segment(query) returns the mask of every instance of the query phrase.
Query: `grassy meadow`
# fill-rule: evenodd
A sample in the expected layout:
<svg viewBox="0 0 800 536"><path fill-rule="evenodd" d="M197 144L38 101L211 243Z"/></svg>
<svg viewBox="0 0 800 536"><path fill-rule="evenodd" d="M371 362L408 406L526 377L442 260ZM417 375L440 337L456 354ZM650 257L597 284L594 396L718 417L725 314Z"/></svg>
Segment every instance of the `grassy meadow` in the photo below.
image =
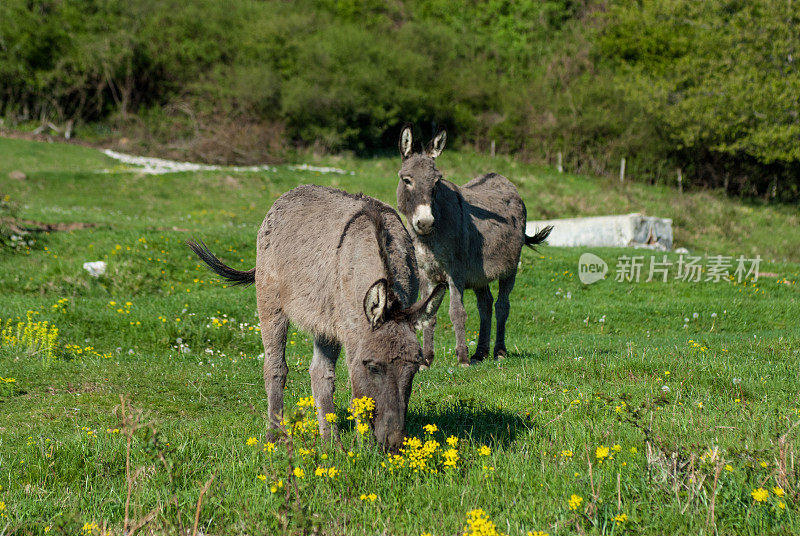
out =
<svg viewBox="0 0 800 536"><path fill-rule="evenodd" d="M788 534L800 532L800 464L797 460L800 416L800 229L796 207L737 201L707 190L680 195L671 189L565 174L508 159L444 152L438 165L448 179L462 183L480 172L495 170L511 177L525 198L530 219L635 212L674 218L675 243L699 255L762 256L761 277L757 282L690 282L667 281L616 282L615 260L631 250L592 249L610 265L611 277L587 287L578 281L577 266L582 249L548 247L524 251L508 325L509 358L464 369L456 366L446 302L440 309L435 364L416 376L408 417L409 443L400 458L387 457L359 433L351 412L345 359L337 365L337 418L344 430L340 444L327 444L311 432L309 363L313 347L308 334L290 328L286 415L296 432L285 443L265 444L266 401L253 288L225 288L182 244L189 237L201 238L229 265L248 269L254 265L256 229L274 199L298 184L315 183L368 193L393 204L399 158L306 157L307 163L340 167L354 174L320 173L281 165L264 172L222 171L145 176L89 148L0 138L0 196L28 222L93 224L79 230L30 234L31 244L0 256L0 534L265 534L288 533L429 535L484 534ZM474 345L478 323L474 296L467 293L468 337ZM92 279L81 264L99 259L109 263L106 275ZM26 173L25 181L7 178L13 169Z"/></svg>

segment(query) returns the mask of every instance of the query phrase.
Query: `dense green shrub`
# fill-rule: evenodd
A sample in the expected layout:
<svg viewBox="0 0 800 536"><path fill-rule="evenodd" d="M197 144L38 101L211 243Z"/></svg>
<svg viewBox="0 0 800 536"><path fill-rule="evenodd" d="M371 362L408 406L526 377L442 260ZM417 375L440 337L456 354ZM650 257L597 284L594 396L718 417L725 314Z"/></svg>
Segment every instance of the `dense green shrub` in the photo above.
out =
<svg viewBox="0 0 800 536"><path fill-rule="evenodd" d="M199 157L217 161L262 159L282 143L371 152L394 148L399 125L407 121L418 122L426 134L443 124L451 130L451 140L485 150L493 140L500 151L521 152L536 160L554 161L560 151L569 169L601 174L616 171L620 157L627 157L629 176L674 183L676 168L682 168L685 180L751 194L797 194L800 142L798 55L800 51L800 17L787 0L632 1L522 0L416 0L182 1L132 0L123 3L106 0L4 0L0 5L0 115L10 123L51 121L109 125L133 137L151 136L157 143L203 139ZM258 140L244 151L237 146L250 137Z"/></svg>

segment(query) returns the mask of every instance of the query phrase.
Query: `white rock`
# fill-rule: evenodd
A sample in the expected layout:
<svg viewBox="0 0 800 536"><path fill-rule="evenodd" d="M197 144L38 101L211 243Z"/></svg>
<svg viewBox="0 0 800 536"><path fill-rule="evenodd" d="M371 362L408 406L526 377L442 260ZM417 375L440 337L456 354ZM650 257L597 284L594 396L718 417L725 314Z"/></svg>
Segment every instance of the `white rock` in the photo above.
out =
<svg viewBox="0 0 800 536"><path fill-rule="evenodd" d="M636 213L632 214L539 221L527 221L526 234L532 235L548 225L553 225L553 229L546 242L551 246L574 247L625 247L648 248L662 251L672 249L672 219L650 217Z"/></svg>
<svg viewBox="0 0 800 536"><path fill-rule="evenodd" d="M93 262L84 262L83 267L89 274L89 275L96 278L106 273L107 263L103 261L95 261Z"/></svg>

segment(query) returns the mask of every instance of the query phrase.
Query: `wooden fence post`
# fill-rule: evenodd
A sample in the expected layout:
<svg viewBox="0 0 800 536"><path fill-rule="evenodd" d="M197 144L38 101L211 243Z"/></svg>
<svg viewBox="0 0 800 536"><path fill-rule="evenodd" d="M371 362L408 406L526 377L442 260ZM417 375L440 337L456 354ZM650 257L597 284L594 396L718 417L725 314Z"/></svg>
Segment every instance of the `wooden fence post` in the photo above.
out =
<svg viewBox="0 0 800 536"><path fill-rule="evenodd" d="M620 170L620 183L624 183L625 173L626 160L624 157L621 159Z"/></svg>

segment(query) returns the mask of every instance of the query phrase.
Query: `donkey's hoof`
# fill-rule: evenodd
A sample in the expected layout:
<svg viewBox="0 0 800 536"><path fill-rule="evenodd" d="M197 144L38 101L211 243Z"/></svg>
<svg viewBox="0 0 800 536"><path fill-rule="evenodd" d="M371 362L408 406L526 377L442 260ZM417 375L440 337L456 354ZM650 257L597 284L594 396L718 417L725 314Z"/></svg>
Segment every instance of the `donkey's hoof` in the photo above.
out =
<svg viewBox="0 0 800 536"><path fill-rule="evenodd" d="M479 349L473 355L470 361L472 365L472 362L478 362L482 361L486 358L487 358L489 354L488 349L487 350L483 350Z"/></svg>
<svg viewBox="0 0 800 536"><path fill-rule="evenodd" d="M469 366L474 366L482 363L483 361L483 359L476 359L474 358L470 360Z"/></svg>
<svg viewBox="0 0 800 536"><path fill-rule="evenodd" d="M494 358L498 360L506 359L507 355L507 350L503 348L504 349L495 349L494 352Z"/></svg>

